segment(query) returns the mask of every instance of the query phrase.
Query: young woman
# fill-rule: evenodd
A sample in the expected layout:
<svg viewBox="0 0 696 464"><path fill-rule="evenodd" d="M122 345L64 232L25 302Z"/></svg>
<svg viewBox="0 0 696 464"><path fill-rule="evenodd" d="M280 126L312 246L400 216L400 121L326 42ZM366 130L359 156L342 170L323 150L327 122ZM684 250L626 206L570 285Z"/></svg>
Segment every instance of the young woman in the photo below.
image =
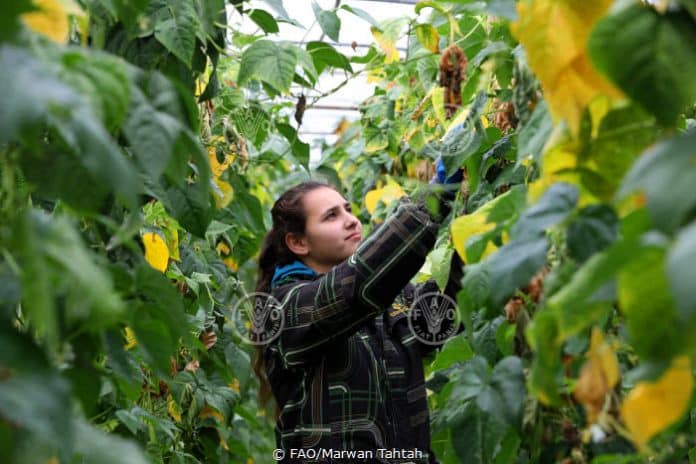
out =
<svg viewBox="0 0 696 464"><path fill-rule="evenodd" d="M417 297L438 289L432 280L414 287L409 282L421 267L436 240L439 223L449 210L445 196L432 194L439 200L439 213L432 213L422 201L402 200L396 211L363 241L361 224L351 211L350 205L336 189L323 183L306 182L288 190L277 200L272 209L273 227L266 237L260 254L257 292L269 292L280 304L285 318L282 330L275 340L259 349L255 370L261 379L262 395L272 393L277 405L276 443L286 456L281 462L360 462L359 457L370 457L369 462L438 463L430 448L429 415L427 406L422 357L438 346L424 343L410 331L406 311ZM446 294L455 297L462 275L461 262L455 255ZM372 454L340 454L339 450L364 450Z"/></svg>

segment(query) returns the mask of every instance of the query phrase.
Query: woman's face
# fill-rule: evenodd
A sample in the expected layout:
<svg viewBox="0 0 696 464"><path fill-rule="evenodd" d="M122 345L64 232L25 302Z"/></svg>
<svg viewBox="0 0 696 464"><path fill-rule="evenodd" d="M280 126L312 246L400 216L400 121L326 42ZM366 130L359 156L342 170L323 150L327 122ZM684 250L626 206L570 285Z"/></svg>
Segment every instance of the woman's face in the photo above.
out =
<svg viewBox="0 0 696 464"><path fill-rule="evenodd" d="M305 236L291 238L288 244L293 252L302 258L305 264L316 271L322 273L328 272L331 268L342 262L355 252L362 238L362 226L358 219L352 214L350 204L337 192L330 188L321 187L306 193L303 198L303 205L306 216Z"/></svg>

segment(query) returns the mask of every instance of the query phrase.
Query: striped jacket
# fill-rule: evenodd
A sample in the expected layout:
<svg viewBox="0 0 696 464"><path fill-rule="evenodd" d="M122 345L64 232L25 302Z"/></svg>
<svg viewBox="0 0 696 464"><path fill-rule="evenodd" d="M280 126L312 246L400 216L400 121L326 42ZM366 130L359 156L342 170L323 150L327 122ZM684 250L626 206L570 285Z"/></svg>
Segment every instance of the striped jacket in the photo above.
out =
<svg viewBox="0 0 696 464"><path fill-rule="evenodd" d="M275 340L263 348L268 377L277 403L281 411L275 430L277 446L285 451L285 462L362 462L357 454L337 454L336 450L370 450L367 462L406 463L438 463L430 448L430 429L422 357L438 347L421 342L409 328L407 311L417 296L438 290L433 280L413 286L409 282L423 264L437 237L438 224L422 204L405 200L359 247L351 257L325 274L318 276L304 274L292 275L271 291L281 305L285 318L283 329ZM445 294L455 297L462 275L461 262L455 253ZM332 455L322 450L334 450Z"/></svg>

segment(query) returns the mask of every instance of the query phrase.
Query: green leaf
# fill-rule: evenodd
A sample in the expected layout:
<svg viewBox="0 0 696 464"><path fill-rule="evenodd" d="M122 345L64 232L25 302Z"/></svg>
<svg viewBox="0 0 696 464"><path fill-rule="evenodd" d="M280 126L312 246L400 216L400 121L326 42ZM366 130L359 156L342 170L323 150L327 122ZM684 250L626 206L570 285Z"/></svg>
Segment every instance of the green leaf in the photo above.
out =
<svg viewBox="0 0 696 464"><path fill-rule="evenodd" d="M470 404L462 421L451 429L452 443L460 462L471 464L488 464L493 462L495 451L508 430L491 417L474 406Z"/></svg>
<svg viewBox="0 0 696 464"><path fill-rule="evenodd" d="M452 374L453 387L450 400L461 402L476 399L481 392L486 388L490 375L490 369L488 363L484 357L477 355Z"/></svg>
<svg viewBox="0 0 696 464"><path fill-rule="evenodd" d="M615 294L612 283L620 270L630 262L635 256L636 243L632 241L622 241L614 244L604 251L596 254L589 258L582 267L574 272L570 281L548 299L546 307L556 320L558 336L561 341L588 328L610 309L615 298Z"/></svg>
<svg viewBox="0 0 696 464"><path fill-rule="evenodd" d="M258 79L265 82L280 92L289 90L294 74L295 67L297 63L297 51L295 46L291 44L273 42L268 40L258 40L248 47L242 55L238 80L240 86L245 85L250 79Z"/></svg>
<svg viewBox="0 0 696 464"><path fill-rule="evenodd" d="M658 121L665 126L674 126L680 113L696 100L696 81L690 77L696 74L696 32L693 20L685 11L680 10L659 14L653 9L638 5L633 5L616 14L609 16L598 22L589 37L588 46L590 55L598 69L604 73L633 99L657 117Z"/></svg>
<svg viewBox="0 0 696 464"><path fill-rule="evenodd" d="M12 38L16 34L19 29L19 18L20 14L36 9L31 0L15 0L17 1L6 2L3 13L0 17L0 42L6 41Z"/></svg>
<svg viewBox="0 0 696 464"><path fill-rule="evenodd" d="M423 8L430 7L443 14L447 14L447 11L445 7L437 2L433 1L419 1L415 6L414 10L417 15L421 12Z"/></svg>
<svg viewBox="0 0 696 464"><path fill-rule="evenodd" d="M264 10L258 9L254 9L249 13L249 17L266 33L275 33L279 32L279 27L273 16Z"/></svg>
<svg viewBox="0 0 696 464"><path fill-rule="evenodd" d="M571 184L558 182L554 184L546 190L540 199L526 210L511 230L512 237L516 239L526 239L542 235L550 228L567 218L572 212L577 202L579 195L579 191L577 186Z"/></svg>
<svg viewBox="0 0 696 464"><path fill-rule="evenodd" d="M485 357L490 364L496 363L499 359L499 352L497 340L497 334L500 327L505 323L503 316L498 316L491 320L487 320L481 317L482 313L477 313L473 318L473 326L477 326L473 334L472 347L474 351L477 355Z"/></svg>
<svg viewBox="0 0 696 464"><path fill-rule="evenodd" d="M66 118L61 114L51 114L48 121L56 130L78 157L79 161L90 174L92 179L105 185L122 200L128 207L134 207L136 202L136 195L143 191L143 187L137 175L137 171L130 160L124 156L121 150L115 142L87 108L83 106L74 108L70 118Z"/></svg>
<svg viewBox="0 0 696 464"><path fill-rule="evenodd" d="M457 405L468 402L463 413L454 416L453 434L453 444L462 462L472 462L491 463L499 449L499 445L509 428L520 428L522 408L525 396L524 379L521 361L515 357L504 358L491 371L485 359L476 355L461 368L453 373L452 381L453 385L448 404ZM462 433L454 433L455 430Z"/></svg>
<svg viewBox="0 0 696 464"><path fill-rule="evenodd" d="M198 237L203 237L208 226L212 220L215 208L214 198L211 191L211 175L208 160L204 156L197 140L190 134L181 138L180 141L186 149L178 148L179 154L189 154L192 158L183 158L186 162L187 174L172 179L171 173L167 172L169 183L165 191L157 190L157 196L165 206L168 212L188 231ZM195 177L195 183L189 180Z"/></svg>
<svg viewBox="0 0 696 464"><path fill-rule="evenodd" d="M696 318L696 285L694 285L693 272L693 267L696 262L696 222L692 222L691 224L680 231L674 243L669 251L667 259L667 271L670 287L678 309L678 315L682 321L692 326Z"/></svg>
<svg viewBox="0 0 696 464"><path fill-rule="evenodd" d="M296 130L288 124L282 123L276 123L276 127L278 130L289 142L294 156L297 160L305 169L309 169L308 163L309 163L310 148L308 144L300 140Z"/></svg>
<svg viewBox="0 0 696 464"><path fill-rule="evenodd" d="M338 41L341 23L339 18L335 12L321 9L317 3L313 0L312 6L315 16L323 32L333 40Z"/></svg>
<svg viewBox="0 0 696 464"><path fill-rule="evenodd" d="M502 323L498 328L496 332L496 344L501 353L505 356L510 356L514 354L515 344L515 338L517 327L515 324Z"/></svg>
<svg viewBox="0 0 696 464"><path fill-rule="evenodd" d="M55 303L59 298L65 305L64 323L74 329L73 324L80 324L83 331L97 332L119 320L125 309L122 301L115 291L109 275L95 262L95 258L84 244L74 226L63 216L50 216L38 210L30 210L23 219L21 228L16 238L24 261L22 280L23 293L23 309L27 315L29 323L36 327L40 333L48 338L49 345L54 341L57 334Z"/></svg>
<svg viewBox="0 0 696 464"><path fill-rule="evenodd" d="M363 137L365 141L365 147L364 149L366 153L374 153L384 149L388 146L389 142L386 131L371 125L363 128Z"/></svg>
<svg viewBox="0 0 696 464"><path fill-rule="evenodd" d="M430 366L431 370L440 370L450 368L454 363L467 361L474 356L474 352L466 339L462 334L451 338L447 340L435 357Z"/></svg>
<svg viewBox="0 0 696 464"><path fill-rule="evenodd" d="M154 0L158 3L151 3L149 7L155 10L154 16L155 20L154 31L155 38L190 69L195 49L196 38L199 28L199 21L193 3L188 0Z"/></svg>
<svg viewBox="0 0 696 464"><path fill-rule="evenodd" d="M232 373L240 382L240 389L244 389L250 377L251 367L251 363L249 354L233 342L230 342L225 348L224 353L227 366L231 369Z"/></svg>
<svg viewBox="0 0 696 464"><path fill-rule="evenodd" d="M494 368L486 386L477 397L477 404L480 409L492 415L498 421L511 427L520 428L522 419L522 409L525 396L525 380L521 360L514 356L503 358Z"/></svg>
<svg viewBox="0 0 696 464"><path fill-rule="evenodd" d="M514 292L518 288L525 286L536 273L542 268L546 261L548 242L545 236L526 240L514 240L502 247L483 262L488 272L491 282L495 282L495 291L492 295L492 307L499 308Z"/></svg>
<svg viewBox="0 0 696 464"><path fill-rule="evenodd" d="M655 228L668 232L673 230L682 223L696 204L696 195L693 195L693 187L696 183L696 171L693 167L696 163L696 130L692 130L687 133L659 142L647 150L633 165L624 179L616 195L620 200L637 191L646 196L647 208Z"/></svg>
<svg viewBox="0 0 696 464"><path fill-rule="evenodd" d="M51 106L60 107L69 106L79 101L77 96L71 88L58 80L51 74L45 65L32 57L25 50L4 44L0 49L0 81L4 83L5 98L0 106L0 143L6 143L11 140L16 140L20 131L30 129L42 118ZM27 86L26 82L32 82L31 88Z"/></svg>
<svg viewBox="0 0 696 464"><path fill-rule="evenodd" d="M40 375L35 374L16 375L0 382L0 415L18 426L30 432L32 442L40 448L40 445L46 445L59 450L60 455L67 458L74 441L73 429L70 422L71 406L69 384L62 378L55 374Z"/></svg>
<svg viewBox="0 0 696 464"><path fill-rule="evenodd" d="M647 360L669 360L683 349L683 325L678 319L674 301L670 291L666 271L666 250L660 247L646 246L633 252L637 256L620 270L618 277L619 306L625 316L630 342L638 355Z"/></svg>
<svg viewBox="0 0 696 464"><path fill-rule="evenodd" d="M5 90L8 96L0 107L0 143L19 140L26 149L20 160L29 180L37 184L42 192L64 200L78 209L94 210L99 207L109 192L114 193L127 205L134 206L137 194L142 191L142 186L130 161L125 157L93 111L89 101L58 80L49 68L22 50L7 46L0 49L0 80L7 83ZM70 190L76 187L82 192L83 187L78 185L82 179L73 176L82 174L85 184L96 186L93 198L81 199L79 194ZM40 134L47 126L52 130L52 143L43 145ZM58 167L57 172L68 174L72 168L74 174L58 179L47 167ZM90 82L89 78L75 73L72 78ZM32 81L30 88L22 83Z"/></svg>
<svg viewBox="0 0 696 464"><path fill-rule="evenodd" d="M144 262L135 269L135 283L139 299L134 304L133 314L130 324L134 331L138 342L137 349L141 351L148 362L164 376L170 371L170 359L176 352L180 337L188 337L187 343L191 342L190 328L184 311L183 302L175 288L165 276Z"/></svg>
<svg viewBox="0 0 696 464"><path fill-rule="evenodd" d="M49 362L45 354L40 346L36 344L32 336L27 333L21 333L3 321L0 325L0 365L17 373L39 374L48 371L49 367Z"/></svg>
<svg viewBox="0 0 696 464"><path fill-rule="evenodd" d="M505 18L509 20L514 21L518 19L517 15L516 4L515 0L486 0L487 10L490 14L499 16Z"/></svg>
<svg viewBox="0 0 696 464"><path fill-rule="evenodd" d="M87 422L83 420L76 420L73 424L75 435L75 447L74 452L79 461L86 463L117 464L127 462L133 464L148 464L149 461L144 454L134 442L129 441L114 434L108 434L103 432Z"/></svg>
<svg viewBox="0 0 696 464"><path fill-rule="evenodd" d="M230 223L239 224L249 229L258 235L262 235L267 228L264 222L264 209L258 198L250 192L249 180L239 175L233 175L230 180L235 192L235 196L230 205L226 208L226 212L230 215ZM262 237L255 237L255 240L260 241Z"/></svg>
<svg viewBox="0 0 696 464"><path fill-rule="evenodd" d="M369 13L362 9L344 4L339 7L357 16L371 24L373 26L377 27L378 25L377 21L372 17Z"/></svg>
<svg viewBox="0 0 696 464"><path fill-rule="evenodd" d="M518 450L522 441L518 433L514 429L510 428L500 444L500 448L496 454L494 464L512 464L517 462Z"/></svg>
<svg viewBox="0 0 696 464"><path fill-rule="evenodd" d="M224 46L224 41L225 29L215 24L226 24L226 12L224 0L197 0L195 3L200 24L198 31L198 38L204 43L211 39L219 45Z"/></svg>
<svg viewBox="0 0 696 464"><path fill-rule="evenodd" d="M679 2L682 7L687 10L693 19L696 20L696 1L694 0L680 0ZM693 448L692 451L694 451Z"/></svg>
<svg viewBox="0 0 696 464"><path fill-rule="evenodd" d="M469 64L470 66L475 67L479 67L485 60L491 56L504 51L510 51L510 46L504 42L497 41L490 43L476 54Z"/></svg>
<svg viewBox="0 0 696 464"><path fill-rule="evenodd" d="M330 45L324 42L314 41L307 42L306 49L311 57L317 72L319 75L328 66L345 70L352 73L353 71L349 61L346 56L340 53Z"/></svg>
<svg viewBox="0 0 696 464"><path fill-rule="evenodd" d="M515 185L507 192L497 197L489 211L486 220L489 223L494 223L498 224L509 221L513 223L523 211L526 205L526 187L522 185Z"/></svg>
<svg viewBox="0 0 696 464"><path fill-rule="evenodd" d="M590 191L599 197L608 201L613 197L617 188L634 161L646 147L654 142L658 133L654 118L634 105L610 110L602 119L598 128L592 128L598 132L581 150L581 162L583 167L580 173L583 185Z"/></svg>
<svg viewBox="0 0 696 464"><path fill-rule="evenodd" d="M167 166L177 145L178 139L185 130L177 116L181 114L179 106L179 96L173 87L165 77L158 73L147 74L138 72L134 77L136 81L132 87L132 105L123 128L124 135L131 146L144 175L152 181L157 182Z"/></svg>
<svg viewBox="0 0 696 464"><path fill-rule="evenodd" d="M109 55L96 52L87 53L81 50L69 50L62 54L61 59L62 68L61 77L81 94L89 99L99 120L103 121L108 131L113 131L120 126L127 113L130 99L130 83L123 62Z"/></svg>
<svg viewBox="0 0 696 464"><path fill-rule="evenodd" d="M531 116L518 132L518 153L517 162L521 163L530 156L538 165L543 148L550 135L553 128L553 124L546 103L543 99L535 108Z"/></svg>
<svg viewBox="0 0 696 464"><path fill-rule="evenodd" d="M567 243L569 255L579 262L584 262L592 255L602 250L615 241L618 235L619 227L618 217L613 209L607 205L599 204L595 204L584 208L579 211L578 215L569 226L567 230Z"/></svg>
<svg viewBox="0 0 696 464"><path fill-rule="evenodd" d="M469 157L475 154L481 145L483 129L480 123L480 118L487 98L485 92L480 91L476 96L470 106L467 114L464 120L460 123L452 122L444 135L440 149L442 157L443 163L446 169L446 176L448 177L454 174L456 170L463 166Z"/></svg>
<svg viewBox="0 0 696 464"><path fill-rule="evenodd" d="M287 21L293 21L289 16L283 5L283 0L264 0L265 3L272 7L281 18Z"/></svg>
<svg viewBox="0 0 696 464"><path fill-rule="evenodd" d="M430 255L432 275L438 287L443 292L449 279L452 258L454 250L451 245L446 244L433 250Z"/></svg>
<svg viewBox="0 0 696 464"><path fill-rule="evenodd" d="M558 392L558 386L562 377L560 352L562 345L562 341L559 336L558 322L555 315L548 311L541 311L535 315L526 332L528 342L534 353L532 364L527 383L531 394L537 396L544 405L557 405L560 401L560 396Z"/></svg>
<svg viewBox="0 0 696 464"><path fill-rule="evenodd" d="M142 19L141 14L145 12L150 3L149 0L104 0L100 3L108 9L111 14L114 15L114 19L119 20L127 26L129 33L136 34L139 32L143 24L138 22Z"/></svg>

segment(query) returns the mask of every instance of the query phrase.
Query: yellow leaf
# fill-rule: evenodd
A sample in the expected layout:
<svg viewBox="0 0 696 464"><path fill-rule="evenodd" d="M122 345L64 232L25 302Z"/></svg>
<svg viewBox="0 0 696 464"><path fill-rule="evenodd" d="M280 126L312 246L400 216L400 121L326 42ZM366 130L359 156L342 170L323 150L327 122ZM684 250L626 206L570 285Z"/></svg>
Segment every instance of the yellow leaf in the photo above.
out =
<svg viewBox="0 0 696 464"><path fill-rule="evenodd" d="M232 149L230 146L230 151L225 157L222 163L218 162L216 154L217 148L214 146L209 146L208 149L208 156L212 174L214 178L218 178L230 167L233 162L235 158L235 154L231 151Z"/></svg>
<svg viewBox="0 0 696 464"><path fill-rule="evenodd" d="M46 461L46 464L60 464L60 463L57 457L54 456L50 458Z"/></svg>
<svg viewBox="0 0 696 464"><path fill-rule="evenodd" d="M372 190L365 195L365 203L367 210L372 215L380 201L386 206L387 206L399 198L405 195L405 193L399 184L390 179L384 187Z"/></svg>
<svg viewBox="0 0 696 464"><path fill-rule="evenodd" d="M639 382L625 398L621 407L621 414L634 442L639 448L643 448L651 438L668 427L682 417L689 407L694 381L690 359L686 356L681 356L673 360L670 368L663 374L661 378L653 382Z"/></svg>
<svg viewBox="0 0 696 464"><path fill-rule="evenodd" d="M493 207L510 193L506 192L487 203L471 214L460 216L452 221L450 231L451 231L454 248L465 263L471 262L466 253L466 242L472 237L481 235L491 230L495 227L495 223L487 223L487 216ZM497 246L489 241L480 259L482 259L497 250ZM503 233L503 242L507 242L507 235Z"/></svg>
<svg viewBox="0 0 696 464"><path fill-rule="evenodd" d="M444 127L447 127L447 122L445 110L444 95L445 91L443 87L438 86L431 91L431 98L435 115L440 124Z"/></svg>
<svg viewBox="0 0 696 464"><path fill-rule="evenodd" d="M439 53L439 35L436 28L429 24L420 24L416 26L416 35L418 40L423 46L425 48L433 53Z"/></svg>
<svg viewBox="0 0 696 464"><path fill-rule="evenodd" d="M446 129L444 135L442 136L443 140L449 133L457 128L469 117L470 112L470 108L464 108L460 109L452 118L443 125ZM483 115L481 118L482 123L484 123L484 127L488 127L488 121ZM440 89L444 92L444 89L440 87ZM443 100L444 98L444 93L443 94ZM444 99L443 104L444 106ZM443 113L444 115L444 108Z"/></svg>
<svg viewBox="0 0 696 464"><path fill-rule="evenodd" d="M167 269L169 257L169 251L165 241L161 238L159 234L152 232L143 234L142 238L145 249L145 259L153 268L163 272Z"/></svg>
<svg viewBox="0 0 696 464"><path fill-rule="evenodd" d="M221 255L229 255L230 251L231 251L229 247L224 241L220 241L216 246L216 251Z"/></svg>
<svg viewBox="0 0 696 464"><path fill-rule="evenodd" d="M580 376L573 393L575 398L584 406L587 412L588 423L595 423L604 406L606 395L612 391L618 382L620 375L620 370L615 353L610 344L605 341L602 333L598 328L593 328L590 347L587 356L587 361L581 369Z"/></svg>
<svg viewBox="0 0 696 464"><path fill-rule="evenodd" d="M214 197L217 208L223 208L229 204L233 197L234 192L232 186L227 182L217 178L213 180L216 187L214 193Z"/></svg>
<svg viewBox="0 0 696 464"><path fill-rule="evenodd" d="M208 405L203 407L198 416L201 419L212 418L218 423L222 424L225 420L224 416L217 410Z"/></svg>
<svg viewBox="0 0 696 464"><path fill-rule="evenodd" d="M579 205L583 206L598 201L597 197L582 184L577 153L579 149L576 142L561 135L563 130L559 127L552 135L547 145L548 149L543 153L541 160L541 176L528 186L528 200L530 204L536 202L541 196L554 182L567 182L579 187L580 192Z"/></svg>
<svg viewBox="0 0 696 464"><path fill-rule="evenodd" d="M238 379L236 377L229 385L229 387L233 390L238 393L240 392L240 383Z"/></svg>
<svg viewBox="0 0 696 464"><path fill-rule="evenodd" d="M254 459L250 457L248 458L247 459L246 464L254 464Z"/></svg>
<svg viewBox="0 0 696 464"><path fill-rule="evenodd" d="M398 98L395 102L394 110L397 114L401 112L403 108L403 98Z"/></svg>
<svg viewBox="0 0 696 464"><path fill-rule="evenodd" d="M396 45L396 41L382 33L378 28L372 26L371 29L372 34L375 40L379 46L384 52L386 56L385 63L388 64L399 60L399 53Z"/></svg>
<svg viewBox="0 0 696 464"><path fill-rule="evenodd" d="M169 414L176 423L181 422L181 416L182 412L180 407L177 402L173 398L171 394L167 396L167 410Z"/></svg>
<svg viewBox="0 0 696 464"><path fill-rule="evenodd" d="M220 446L226 451L229 451L229 448L226 441L223 438L220 430L218 428L219 442Z"/></svg>
<svg viewBox="0 0 696 464"><path fill-rule="evenodd" d="M367 77L366 79L367 83L371 83L378 84L386 77L386 73L384 71L382 67L376 67L378 68L369 69L367 73Z"/></svg>
<svg viewBox="0 0 696 464"><path fill-rule="evenodd" d="M137 340L135 334L132 329L131 327L127 326L124 329L124 337L126 341L126 345L124 345L124 349L129 350L137 346Z"/></svg>
<svg viewBox="0 0 696 464"><path fill-rule="evenodd" d="M582 2L575 0L525 0L517 3L519 20L512 24L512 33L525 48L529 64L541 83L551 113L555 121L565 119L574 134L578 132L582 111L595 98L602 95L613 98L621 98L621 93L594 69L588 57L586 45L590 30L612 5L614 0L601 0Z"/></svg>
<svg viewBox="0 0 696 464"><path fill-rule="evenodd" d="M67 12L62 4L59 0L34 0L33 3L37 10L27 13L21 15L22 21L33 31L43 35L58 43L63 44L67 42L69 33L69 25Z"/></svg>
<svg viewBox="0 0 696 464"><path fill-rule="evenodd" d="M222 260L226 267L227 267L233 272L237 272L239 268L239 265L235 259L231 257L229 257Z"/></svg>

